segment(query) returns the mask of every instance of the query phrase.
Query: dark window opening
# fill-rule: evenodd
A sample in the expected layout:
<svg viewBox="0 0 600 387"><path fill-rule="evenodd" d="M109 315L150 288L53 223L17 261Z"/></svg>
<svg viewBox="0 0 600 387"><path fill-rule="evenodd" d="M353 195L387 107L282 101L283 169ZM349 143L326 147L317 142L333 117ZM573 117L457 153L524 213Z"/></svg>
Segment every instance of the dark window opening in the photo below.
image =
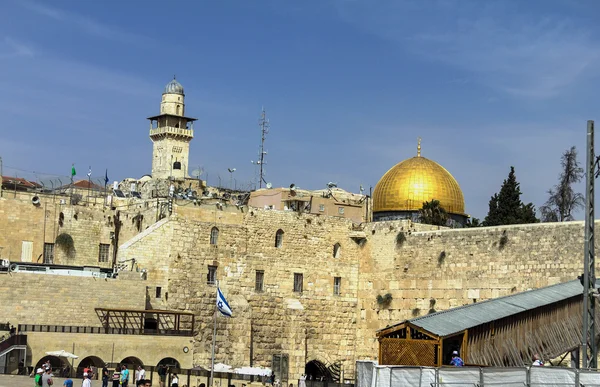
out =
<svg viewBox="0 0 600 387"><path fill-rule="evenodd" d="M105 263L109 261L109 254L110 244L100 244L99 247L99 255L98 262L103 263Z"/></svg>
<svg viewBox="0 0 600 387"><path fill-rule="evenodd" d="M341 277L334 277L334 295L340 295L341 293Z"/></svg>
<svg viewBox="0 0 600 387"><path fill-rule="evenodd" d="M176 170L181 170L181 162L177 161L176 160L173 164L173 169Z"/></svg>
<svg viewBox="0 0 600 387"><path fill-rule="evenodd" d="M275 247L277 248L281 248L282 247L284 232L283 230L279 229L276 233L275 243Z"/></svg>
<svg viewBox="0 0 600 387"><path fill-rule="evenodd" d="M294 273L294 292L299 292L300 294L303 290L303 274L301 273Z"/></svg>
<svg viewBox="0 0 600 387"><path fill-rule="evenodd" d="M209 265L208 268L207 280L207 284L212 285L216 284L216 276L217 266L213 266Z"/></svg>
<svg viewBox="0 0 600 387"><path fill-rule="evenodd" d="M210 244L212 245L216 245L218 244L219 230L217 227L213 227L211 230L210 237Z"/></svg>
<svg viewBox="0 0 600 387"><path fill-rule="evenodd" d="M264 271L262 270L256 270L255 290L255 291L260 292L264 291L263 290L264 282Z"/></svg>
<svg viewBox="0 0 600 387"><path fill-rule="evenodd" d="M53 264L54 254L54 243L44 243L43 259L45 264Z"/></svg>
<svg viewBox="0 0 600 387"><path fill-rule="evenodd" d="M160 287L156 287L156 294L155 298L161 298L162 288Z"/></svg>

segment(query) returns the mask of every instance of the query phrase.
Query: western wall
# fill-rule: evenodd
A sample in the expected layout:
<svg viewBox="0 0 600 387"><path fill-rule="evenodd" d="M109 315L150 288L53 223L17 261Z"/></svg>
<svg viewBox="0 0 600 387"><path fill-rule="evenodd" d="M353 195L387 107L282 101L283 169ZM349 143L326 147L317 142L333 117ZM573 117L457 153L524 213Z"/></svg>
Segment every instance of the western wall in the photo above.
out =
<svg viewBox="0 0 600 387"><path fill-rule="evenodd" d="M405 221L372 222L360 225L340 217L229 206L219 209L214 206L174 206L174 215L153 223L156 208L147 209L142 231L131 219L138 212L120 213L123 225L117 261L136 259L126 270L134 270L133 277L107 280L85 279L17 273L0 276L0 289L7 299L0 308L0 319L22 324L48 324L101 326L101 321L92 312L94 307L146 307L194 312L197 318L195 340L191 345L194 364L206 365L210 362L215 286L207 283L208 265L217 267L216 278L234 310L234 319L219 318L217 341L217 360L234 366L253 365L270 366L273 354L288 354L291 380L302 374L306 363L315 359L327 365L342 364L346 378L352 377L354 360L377 357L376 330L411 317L525 290L571 280L581 274L583 243L583 222L552 223L485 228L447 229ZM58 253L55 258L58 263L99 266L96 247L115 230L108 221L117 211L101 206L67 206L61 206L64 225L56 227L72 234L78 254L66 263ZM43 211L25 199L1 198L0 203L2 244L13 248L1 250L2 258L20 261L21 255L18 247L25 238L41 242L43 235ZM255 291L256 270L265 272L263 291ZM294 273L303 273L303 292L294 292ZM275 234L280 229L284 231L282 247L275 247ZM217 244L211 244L210 237L213 226L219 229ZM48 231L58 219L46 210ZM334 295L334 277L341 277L340 295ZM389 302L379 303L376 297L391 294ZM336 258L332 248L337 242L342 247Z"/></svg>

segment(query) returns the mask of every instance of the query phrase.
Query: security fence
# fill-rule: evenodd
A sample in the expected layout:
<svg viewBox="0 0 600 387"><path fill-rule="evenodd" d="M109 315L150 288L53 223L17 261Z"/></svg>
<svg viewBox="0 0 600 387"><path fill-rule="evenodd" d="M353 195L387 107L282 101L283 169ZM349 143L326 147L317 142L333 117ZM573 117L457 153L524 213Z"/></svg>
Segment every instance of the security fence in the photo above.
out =
<svg viewBox="0 0 600 387"><path fill-rule="evenodd" d="M600 387L600 373L596 370L589 370L555 367L458 367L439 367L381 366L369 361L358 361L356 369L356 387L398 387L402 386L421 387L497 387L501 386L514 387L518 386L545 387Z"/></svg>

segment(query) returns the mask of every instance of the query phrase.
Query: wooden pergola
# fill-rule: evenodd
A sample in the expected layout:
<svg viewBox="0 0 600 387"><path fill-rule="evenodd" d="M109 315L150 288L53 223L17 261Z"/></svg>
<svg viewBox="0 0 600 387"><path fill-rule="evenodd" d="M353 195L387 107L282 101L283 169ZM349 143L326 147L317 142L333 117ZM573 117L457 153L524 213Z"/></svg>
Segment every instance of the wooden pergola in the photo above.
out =
<svg viewBox="0 0 600 387"><path fill-rule="evenodd" d="M545 359L552 359L567 353L578 351L581 340L582 320L582 287L579 281L569 282L489 300L443 311L416 318L388 327L377 332L379 344L379 363L385 365L440 366L449 364L453 351L458 351L464 362L471 365L492 366L519 366L530 365L533 354L539 354ZM600 323L599 312L595 318Z"/></svg>
<svg viewBox="0 0 600 387"><path fill-rule="evenodd" d="M107 333L111 332L137 334L157 334L188 336L192 336L194 331L195 321L195 316L192 312L159 310L143 310L129 309L107 308L94 308Z"/></svg>

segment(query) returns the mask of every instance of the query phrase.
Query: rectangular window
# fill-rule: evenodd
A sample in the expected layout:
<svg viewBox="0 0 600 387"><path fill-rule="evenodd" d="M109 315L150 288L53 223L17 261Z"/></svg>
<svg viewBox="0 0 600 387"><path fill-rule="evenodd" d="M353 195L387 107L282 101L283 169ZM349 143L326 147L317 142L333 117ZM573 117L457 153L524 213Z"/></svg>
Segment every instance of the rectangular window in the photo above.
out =
<svg viewBox="0 0 600 387"><path fill-rule="evenodd" d="M44 250L43 255L44 263L49 264L53 264L54 254L54 243L44 243Z"/></svg>
<svg viewBox="0 0 600 387"><path fill-rule="evenodd" d="M103 263L105 263L109 261L109 256L110 244L100 244L99 247L99 255L98 262Z"/></svg>
<svg viewBox="0 0 600 387"><path fill-rule="evenodd" d="M324 212L325 210L325 206L324 204L320 204L319 206L319 210L320 212Z"/></svg>
<svg viewBox="0 0 600 387"><path fill-rule="evenodd" d="M208 268L207 280L207 284L212 285L216 284L216 278L217 266L213 266L209 265Z"/></svg>
<svg viewBox="0 0 600 387"><path fill-rule="evenodd" d="M156 286L156 294L155 298L161 298L161 296L162 288L158 286L157 288Z"/></svg>
<svg viewBox="0 0 600 387"><path fill-rule="evenodd" d="M344 213L344 207L339 207L338 209L338 213L341 215L345 214Z"/></svg>
<svg viewBox="0 0 600 387"><path fill-rule="evenodd" d="M256 270L255 290L255 291L260 292L264 291L263 290L264 280L264 271L262 270Z"/></svg>
<svg viewBox="0 0 600 387"><path fill-rule="evenodd" d="M340 295L341 293L341 277L334 277L334 295Z"/></svg>
<svg viewBox="0 0 600 387"><path fill-rule="evenodd" d="M294 273L294 292L299 292L300 294L303 290L303 274L301 273Z"/></svg>

